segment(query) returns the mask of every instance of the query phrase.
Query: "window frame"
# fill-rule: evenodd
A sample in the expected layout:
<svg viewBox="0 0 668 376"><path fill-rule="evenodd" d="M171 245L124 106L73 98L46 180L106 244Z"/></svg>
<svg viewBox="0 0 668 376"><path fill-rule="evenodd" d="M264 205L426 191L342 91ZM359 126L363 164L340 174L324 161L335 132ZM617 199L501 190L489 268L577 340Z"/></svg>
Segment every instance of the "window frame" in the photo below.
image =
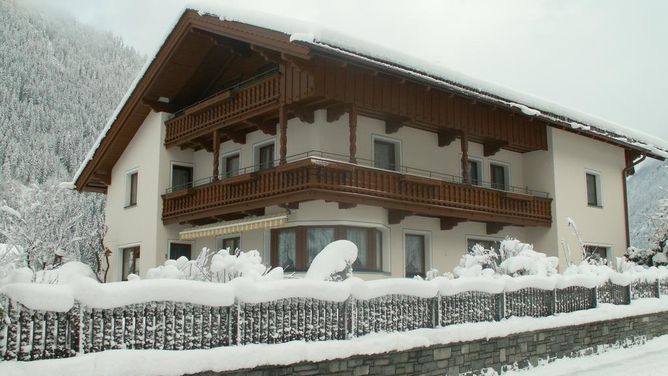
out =
<svg viewBox="0 0 668 376"><path fill-rule="evenodd" d="M371 146L371 153L373 160L373 167L376 168L388 171L400 171L403 162L402 157L402 144L401 140L391 138L383 136L377 135L372 135ZM375 156L376 146L376 142L391 144L394 146L394 169L388 169L381 167L376 166L376 160Z"/></svg>
<svg viewBox="0 0 668 376"><path fill-rule="evenodd" d="M308 244L308 229L321 228L334 228L334 236L333 241L347 239L347 232L348 228L363 229L367 231L367 257L366 264L372 267L358 268L353 267L355 271L364 272L383 272L383 234L381 230L375 227L371 227L334 224L330 225L324 224L316 225L301 225L271 229L270 240L270 257L271 265L278 266L278 246L279 233L282 231L295 231L295 263L292 267L293 271L302 272L308 270L309 263ZM377 243L380 238L380 244Z"/></svg>
<svg viewBox="0 0 668 376"><path fill-rule="evenodd" d="M241 250L241 235L239 234L228 234L228 235L216 237L215 242L216 240L216 245L217 251L224 249L224 244L226 240L234 239L238 239L238 246L237 248ZM236 251L236 249L230 249L231 253L232 252Z"/></svg>
<svg viewBox="0 0 668 376"><path fill-rule="evenodd" d="M240 174L242 164L241 163L241 151L242 150L239 149L232 151L222 154L220 164L222 168L220 175L224 178L228 178L236 176ZM238 159L238 166L237 170L234 174L230 174L230 170L229 172L227 163L229 158L235 157L235 155Z"/></svg>
<svg viewBox="0 0 668 376"><path fill-rule="evenodd" d="M139 244L135 244L131 245L126 245L119 248L121 261L120 264L121 264L120 273L121 281L128 281L127 275L132 274L138 274L138 260L140 259L141 247ZM125 253L127 251L132 251L133 265L133 269L126 274Z"/></svg>
<svg viewBox="0 0 668 376"><path fill-rule="evenodd" d="M269 138L271 139L264 140L253 145L253 166L256 171L261 171L270 169L276 166L274 163L277 159L276 154L277 150L276 145L276 138ZM270 145L274 146L273 147L272 166L263 168L261 164L261 149Z"/></svg>
<svg viewBox="0 0 668 376"><path fill-rule="evenodd" d="M592 243L584 244L585 255L588 257L590 255L595 251L591 251L587 248L595 248L602 249L605 251L605 255L604 259L608 261L612 261L611 260L610 256L612 255L612 246Z"/></svg>
<svg viewBox="0 0 668 376"><path fill-rule="evenodd" d="M192 260L193 252L193 248L194 242L190 241L174 240L169 240L168 242L167 257L168 260L175 260L177 259L171 257L172 248L171 250L171 248L173 244L188 245L190 248L190 255L189 260Z"/></svg>
<svg viewBox="0 0 668 376"><path fill-rule="evenodd" d="M404 277L408 278L412 278L417 275L419 275L423 278L425 278L427 273L431 268L431 234L428 232L413 230L404 230L402 236L403 264L403 273ZM406 259L407 255L406 242L408 236L419 236L423 237L424 241L424 259L423 261L424 275L418 274L411 275L409 276L406 272Z"/></svg>
<svg viewBox="0 0 668 376"><path fill-rule="evenodd" d="M173 192L175 188L174 181L174 171L175 167L178 168L186 168L190 170L190 185L185 184L178 190L182 189L191 188L194 186L194 165L190 163L182 162L176 162L172 161L170 164L170 187Z"/></svg>
<svg viewBox="0 0 668 376"><path fill-rule="evenodd" d="M602 181L601 174L597 171L586 169L585 172L585 191L587 206L593 208L603 208L602 191ZM589 200L589 187L588 176L593 176L595 180L595 186L596 204L592 204Z"/></svg>
<svg viewBox="0 0 668 376"><path fill-rule="evenodd" d="M469 175L470 183L473 185L480 186L483 184L484 168L483 169L484 164L482 159L475 157L470 157L469 155L468 162L469 163L473 163L477 165L478 169L478 173L476 177L478 183L474 183L474 177L472 176L470 166L469 167Z"/></svg>
<svg viewBox="0 0 668 376"><path fill-rule="evenodd" d="M127 209L135 207L138 205L138 176L139 168L134 168L136 169L128 170L125 174L125 192L124 209ZM135 180L134 189L134 203L133 200L133 188L132 177L136 176Z"/></svg>
<svg viewBox="0 0 668 376"><path fill-rule="evenodd" d="M497 161L489 161L489 182L490 188L499 190L503 191L507 191L510 189L511 181L510 177L511 171L510 166L508 163ZM493 180L493 173L494 167L501 167L504 172L504 182L503 188L499 188L494 184L496 184Z"/></svg>

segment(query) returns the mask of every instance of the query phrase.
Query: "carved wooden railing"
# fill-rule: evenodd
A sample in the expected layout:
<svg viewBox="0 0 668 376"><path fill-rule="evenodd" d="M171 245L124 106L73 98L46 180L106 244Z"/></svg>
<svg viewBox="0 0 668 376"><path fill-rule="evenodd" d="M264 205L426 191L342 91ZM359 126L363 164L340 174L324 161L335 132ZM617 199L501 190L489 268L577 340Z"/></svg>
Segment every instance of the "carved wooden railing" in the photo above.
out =
<svg viewBox="0 0 668 376"><path fill-rule="evenodd" d="M193 105L184 109L175 115L176 117L165 122L166 128L165 145L169 146L178 144L208 132L220 124L248 117L278 104L280 92L280 82L278 73L273 73L269 75L265 74L260 78L254 78Z"/></svg>
<svg viewBox="0 0 668 376"><path fill-rule="evenodd" d="M474 220L524 225L551 226L551 199L496 190L472 185L457 183L324 159L310 157L268 170L251 172L188 189L169 193L163 195L163 219L165 223L202 218L214 211L218 214L234 213L239 204L249 207L255 204L261 207L295 201L322 199L352 203L368 204L407 210L419 215L438 216L458 216Z"/></svg>

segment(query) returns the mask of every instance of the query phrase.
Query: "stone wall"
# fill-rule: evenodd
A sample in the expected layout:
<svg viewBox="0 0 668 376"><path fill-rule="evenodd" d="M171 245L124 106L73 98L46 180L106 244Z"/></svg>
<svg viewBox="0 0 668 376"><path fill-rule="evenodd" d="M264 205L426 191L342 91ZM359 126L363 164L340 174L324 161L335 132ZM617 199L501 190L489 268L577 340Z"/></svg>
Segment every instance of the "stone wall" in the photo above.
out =
<svg viewBox="0 0 668 376"><path fill-rule="evenodd" d="M248 370L242 370L227 372L210 372L198 373L197 376L244 375L254 376L269 375L316 375L321 374L344 375L397 375L401 374L422 375L456 375L489 367L499 370L505 365L516 363L523 368L529 362L536 365L537 359L570 356L581 351L594 348L599 345L611 344L641 337L648 339L668 333L668 312L659 313L573 326L521 333L509 336L435 346L404 351L362 356L312 363L303 363L286 366L269 366Z"/></svg>

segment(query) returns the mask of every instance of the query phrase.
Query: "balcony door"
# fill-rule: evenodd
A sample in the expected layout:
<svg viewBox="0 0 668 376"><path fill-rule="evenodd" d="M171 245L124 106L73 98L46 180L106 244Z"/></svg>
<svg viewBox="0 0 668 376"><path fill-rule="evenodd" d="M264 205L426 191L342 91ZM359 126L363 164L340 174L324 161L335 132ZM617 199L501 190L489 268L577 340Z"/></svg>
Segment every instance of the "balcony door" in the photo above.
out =
<svg viewBox="0 0 668 376"><path fill-rule="evenodd" d="M272 168L274 164L274 160L275 152L273 143L258 147L258 164L260 170L264 170Z"/></svg>
<svg viewBox="0 0 668 376"><path fill-rule="evenodd" d="M172 177L171 186L173 190L178 190L187 188L191 188L193 183L193 168L189 166L177 165L172 165Z"/></svg>
<svg viewBox="0 0 668 376"><path fill-rule="evenodd" d="M398 146L395 142L376 139L374 142L374 167L389 170L397 170L398 165L397 161L398 151Z"/></svg>

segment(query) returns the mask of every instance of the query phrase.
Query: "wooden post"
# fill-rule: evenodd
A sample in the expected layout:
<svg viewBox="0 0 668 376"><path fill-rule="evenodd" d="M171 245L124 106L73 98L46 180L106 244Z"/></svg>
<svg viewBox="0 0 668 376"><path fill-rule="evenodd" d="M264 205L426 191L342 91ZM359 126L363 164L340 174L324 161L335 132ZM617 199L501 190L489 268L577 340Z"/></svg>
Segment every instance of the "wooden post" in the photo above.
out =
<svg viewBox="0 0 668 376"><path fill-rule="evenodd" d="M281 105L279 109L279 117L280 139L280 159L279 164L284 166L287 162L287 119L286 114L285 105Z"/></svg>
<svg viewBox="0 0 668 376"><path fill-rule="evenodd" d="M357 111L354 104L350 106L349 115L349 163L356 163L356 151L357 129Z"/></svg>
<svg viewBox="0 0 668 376"><path fill-rule="evenodd" d="M462 157L461 161L462 171L462 179L463 183L468 184L470 183L470 176L468 160L468 138L466 133L462 132L460 139L461 141L461 145Z"/></svg>
<svg viewBox="0 0 668 376"><path fill-rule="evenodd" d="M220 154L220 138L219 133L217 130L213 132L213 181L217 181L220 174L219 164Z"/></svg>

